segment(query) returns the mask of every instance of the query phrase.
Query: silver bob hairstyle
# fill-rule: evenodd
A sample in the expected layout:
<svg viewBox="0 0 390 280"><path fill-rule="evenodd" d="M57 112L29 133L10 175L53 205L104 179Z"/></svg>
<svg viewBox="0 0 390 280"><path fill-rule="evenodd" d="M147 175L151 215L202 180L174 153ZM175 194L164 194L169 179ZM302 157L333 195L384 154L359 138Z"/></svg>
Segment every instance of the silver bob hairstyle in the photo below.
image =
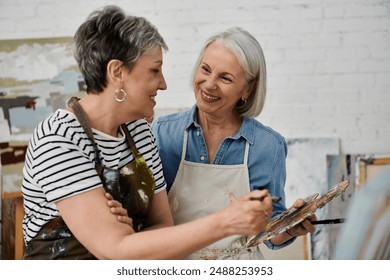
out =
<svg viewBox="0 0 390 280"><path fill-rule="evenodd" d="M191 86L194 87L196 73L200 65L207 47L211 44L215 42L222 45L232 51L236 56L242 68L244 69L248 85L251 86L251 83L255 83L252 87L253 89L245 103L241 100L237 102L236 107L241 116L246 117L257 117L261 112L263 108L266 96L266 65L264 55L261 47L258 41L247 31L239 27L233 27L209 37L205 43L196 62L192 71L191 82Z"/></svg>
<svg viewBox="0 0 390 280"><path fill-rule="evenodd" d="M155 26L153 26L146 18L127 15L119 7L110 5L95 11L90 14L87 19L77 30L74 37L74 55L87 86L87 93L100 93L107 85L106 74L108 61L115 59L122 61L125 67L131 69L134 65L139 57L145 53L154 49L159 46L166 51L168 50L167 45Z"/></svg>

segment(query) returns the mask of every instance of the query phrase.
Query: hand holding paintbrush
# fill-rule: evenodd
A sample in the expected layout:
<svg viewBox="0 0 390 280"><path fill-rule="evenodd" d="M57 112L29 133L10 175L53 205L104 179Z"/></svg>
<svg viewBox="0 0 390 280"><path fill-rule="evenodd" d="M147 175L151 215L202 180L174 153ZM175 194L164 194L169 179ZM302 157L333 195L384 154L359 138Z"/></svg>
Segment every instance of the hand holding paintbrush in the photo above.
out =
<svg viewBox="0 0 390 280"><path fill-rule="evenodd" d="M255 197L250 197L251 202L252 201L255 200L262 201L266 196L261 197L257 197L253 196ZM271 199L273 203L276 202L280 201L281 199L281 197L275 197L271 196ZM265 187L259 187L255 188L255 190L264 190L268 188Z"/></svg>
<svg viewBox="0 0 390 280"><path fill-rule="evenodd" d="M263 201L263 200L266 196L262 197L250 197L251 202L252 201L254 200ZM272 197L271 195L271 201L273 202L277 202L281 200L281 197Z"/></svg>

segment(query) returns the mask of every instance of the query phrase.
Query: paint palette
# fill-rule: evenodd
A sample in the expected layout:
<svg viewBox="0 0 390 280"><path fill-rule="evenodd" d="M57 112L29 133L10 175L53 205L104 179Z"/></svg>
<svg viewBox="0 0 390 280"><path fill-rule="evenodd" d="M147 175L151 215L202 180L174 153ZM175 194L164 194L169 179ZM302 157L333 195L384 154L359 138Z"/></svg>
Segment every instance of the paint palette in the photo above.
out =
<svg viewBox="0 0 390 280"><path fill-rule="evenodd" d="M250 238L245 246L251 247L259 244L266 240L270 239L275 236L298 224L309 217L313 215L316 211L324 206L345 191L349 184L349 181L342 181L331 189L327 193L320 197L318 193L313 194L309 196L304 199L306 203L303 207L299 208L290 207L280 214L272 219L268 224L264 230L257 235Z"/></svg>

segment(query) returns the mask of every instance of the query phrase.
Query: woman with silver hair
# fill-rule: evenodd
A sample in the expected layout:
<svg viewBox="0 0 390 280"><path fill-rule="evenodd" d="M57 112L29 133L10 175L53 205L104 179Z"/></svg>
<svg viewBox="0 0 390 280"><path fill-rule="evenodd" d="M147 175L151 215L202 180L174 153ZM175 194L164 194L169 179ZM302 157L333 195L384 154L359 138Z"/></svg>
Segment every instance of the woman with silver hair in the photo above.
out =
<svg viewBox="0 0 390 280"><path fill-rule="evenodd" d="M287 150L285 139L277 132L254 119L262 112L266 94L266 63L260 44L251 34L241 28L235 27L210 37L203 46L193 71L192 82L196 103L190 110L161 117L152 124L155 133L169 192L168 196L175 225L184 223L218 211L244 194L257 189L266 189L273 196L282 198L273 204L273 217L286 210L284 188L286 176L286 166L285 161ZM259 259L264 258L258 247L246 248L247 235L229 237L191 255L190 259ZM293 242L296 237L316 230L308 219L301 223L265 242L268 247L274 249L282 248ZM294 203L294 207L303 207L304 201L300 199ZM310 219L316 219L314 214Z"/></svg>
<svg viewBox="0 0 390 280"><path fill-rule="evenodd" d="M161 162L150 125L144 118L152 118L157 92L168 88L162 72L163 50L167 50L167 45L155 27L144 18L127 15L116 6L107 6L101 10L93 12L75 33L75 56L86 84L87 95L82 98L71 98L66 109L59 109L39 124L33 133L26 156L22 186L25 214L23 224L23 231L26 247L24 259L175 259L182 258L224 237L239 234L254 234L265 227L266 221L255 218L271 212L271 200L266 189L255 194L264 201L251 201L249 193L218 212L186 224L174 227L169 207Z"/></svg>

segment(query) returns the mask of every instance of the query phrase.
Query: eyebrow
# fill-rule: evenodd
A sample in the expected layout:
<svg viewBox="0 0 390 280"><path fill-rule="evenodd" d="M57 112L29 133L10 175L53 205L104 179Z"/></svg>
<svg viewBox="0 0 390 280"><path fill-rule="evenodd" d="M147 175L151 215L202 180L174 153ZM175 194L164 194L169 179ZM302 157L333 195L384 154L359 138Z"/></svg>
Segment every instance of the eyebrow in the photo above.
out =
<svg viewBox="0 0 390 280"><path fill-rule="evenodd" d="M236 78L236 76L231 73L227 72L223 72L220 74L225 75L229 75L233 77L235 80Z"/></svg>
<svg viewBox="0 0 390 280"><path fill-rule="evenodd" d="M157 60L153 62L156 64L163 65L163 61L161 60Z"/></svg>
<svg viewBox="0 0 390 280"><path fill-rule="evenodd" d="M229 72L222 72L219 74L225 75L229 75L233 77L235 80L236 78L236 76ZM201 65L200 66L203 64L209 68L211 68L206 62L202 61L201 60Z"/></svg>

